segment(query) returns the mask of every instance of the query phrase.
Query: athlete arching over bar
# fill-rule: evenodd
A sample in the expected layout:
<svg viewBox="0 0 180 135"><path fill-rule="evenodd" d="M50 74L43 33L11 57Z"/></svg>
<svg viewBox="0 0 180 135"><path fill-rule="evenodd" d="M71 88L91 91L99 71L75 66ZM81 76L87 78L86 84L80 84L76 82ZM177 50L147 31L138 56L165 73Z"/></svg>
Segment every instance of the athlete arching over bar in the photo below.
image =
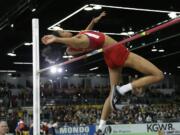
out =
<svg viewBox="0 0 180 135"><path fill-rule="evenodd" d="M74 55L94 50L101 48L104 48L104 59L108 67L110 80L111 90L111 91L104 104L101 116L101 118L97 133L97 135L103 134L104 129L106 124L106 121L112 110L117 110L116 105L120 97L120 95L124 95L126 92L131 91L135 93L141 93L140 88L160 81L163 80L164 76L162 71L157 67L149 61L141 56L129 51L125 46L124 44L120 44L115 40L109 36L103 33L95 31L92 30L93 26L104 16L105 16L105 11L98 16L98 17L94 18L85 30L78 33L77 35L73 36L72 33L64 31L58 31L59 35L59 38L58 36L50 35L46 35L42 37L42 40L43 44L48 45L55 42L64 44L67 46L67 50L66 50L69 55ZM120 75L124 67L126 67L134 69L144 74L145 76L121 86L118 85L120 81ZM111 48L105 49L108 46L112 46ZM119 45L113 46L111 45L117 44Z"/></svg>

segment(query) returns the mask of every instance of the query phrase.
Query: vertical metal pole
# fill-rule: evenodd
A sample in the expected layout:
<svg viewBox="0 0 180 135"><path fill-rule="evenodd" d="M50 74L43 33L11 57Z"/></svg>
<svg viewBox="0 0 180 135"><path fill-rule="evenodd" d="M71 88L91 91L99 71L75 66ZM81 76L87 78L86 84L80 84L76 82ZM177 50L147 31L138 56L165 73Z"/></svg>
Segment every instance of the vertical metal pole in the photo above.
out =
<svg viewBox="0 0 180 135"><path fill-rule="evenodd" d="M40 81L39 64L39 20L33 18L32 21L32 33L33 41L33 45L32 49L33 47L32 53L33 51L33 135L40 135Z"/></svg>

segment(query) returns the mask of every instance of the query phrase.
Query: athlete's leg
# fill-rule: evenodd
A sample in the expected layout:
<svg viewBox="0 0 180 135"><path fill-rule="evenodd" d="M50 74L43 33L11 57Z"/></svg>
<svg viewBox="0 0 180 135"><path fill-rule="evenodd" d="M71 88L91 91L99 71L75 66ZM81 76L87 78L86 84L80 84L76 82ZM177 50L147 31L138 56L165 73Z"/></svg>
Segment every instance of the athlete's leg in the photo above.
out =
<svg viewBox="0 0 180 135"><path fill-rule="evenodd" d="M135 80L133 82L123 86L119 87L117 85L118 89L118 90L122 95L128 91L132 90L139 90L137 89L151 84L156 83L162 80L163 80L164 76L162 71L157 67L149 61L146 59L134 53L130 52L130 53L126 61L125 62L124 66L127 67L134 69L144 74L145 74L145 76Z"/></svg>
<svg viewBox="0 0 180 135"><path fill-rule="evenodd" d="M146 59L134 53L130 53L125 63L125 66L128 67L132 68L146 75L145 77L142 77L138 79L133 81L132 83L132 87L135 88L140 88L147 85L151 84L156 83L164 79L164 76L162 71L157 67L156 66Z"/></svg>
<svg viewBox="0 0 180 135"><path fill-rule="evenodd" d="M164 78L163 72L157 67L149 61L142 57L138 55L131 52L130 52L128 57L126 61L125 62L124 67L128 67L136 70L144 74L145 74L145 76L135 80L125 85L121 86L115 86L113 93L121 93L119 94L123 95L127 92L133 90L133 92L138 94L142 92L140 88L141 88L148 85L159 82L160 81ZM117 94L113 94L113 97L111 101L112 105L113 108L117 110L118 108L115 107L116 105L117 98Z"/></svg>
<svg viewBox="0 0 180 135"><path fill-rule="evenodd" d="M106 123L106 121L108 118L112 110L111 107L110 103L111 91L110 92L110 93L105 102L103 108L101 115L101 118L100 123L98 128L102 130L103 130L104 127ZM109 72L110 84L110 89L112 89L114 85L116 85L120 83L121 81L121 75L122 69L120 68L113 69L109 68Z"/></svg>

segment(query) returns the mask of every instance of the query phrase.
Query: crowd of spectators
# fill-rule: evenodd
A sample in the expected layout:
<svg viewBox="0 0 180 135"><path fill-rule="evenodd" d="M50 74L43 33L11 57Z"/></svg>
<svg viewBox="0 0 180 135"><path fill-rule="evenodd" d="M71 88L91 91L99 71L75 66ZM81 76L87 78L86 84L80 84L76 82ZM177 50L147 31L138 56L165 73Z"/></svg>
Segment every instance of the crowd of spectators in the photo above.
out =
<svg viewBox="0 0 180 135"><path fill-rule="evenodd" d="M82 126L87 125L98 124L100 117L102 109L102 105L70 105L66 106L46 106L42 107L41 112L41 121L42 132L48 133L48 129L53 127L72 126L78 126L78 125ZM123 106L121 111L117 112L113 112L111 116L109 118L108 124L127 124L152 123L161 122L159 123L165 122L163 123L170 122L180 122L180 107L176 104L153 104L149 105L145 104L131 104L129 105L127 104ZM19 132L20 125L23 120L23 130L28 131L32 130L32 114L27 112L26 110L23 110L20 108L8 114L9 116L8 122L10 126L10 132L14 133L15 132ZM28 121L26 120L27 116L28 115L29 119Z"/></svg>
<svg viewBox="0 0 180 135"><path fill-rule="evenodd" d="M41 85L41 105L44 105L53 102L53 103L62 104L88 104L86 103L93 104L101 104L105 101L104 100L108 95L110 90L108 85L106 86L101 87L99 86L91 88L84 88L81 86L75 86L72 84L68 87L66 87L60 88L53 84L49 82L46 83L42 84ZM4 107L8 107L8 108L12 107L32 106L32 101L33 96L32 92L32 88L27 87L19 85L15 86L5 81L0 81L0 105ZM143 97L136 97L130 93L128 94L124 97L122 97L126 99L129 98L131 99L133 103L142 103L151 104L158 101L159 102L169 102L169 100L173 100L174 101L179 99L179 95L178 97L175 93L168 94L164 94L153 89L153 90L147 88L145 91L147 91L146 92Z"/></svg>
<svg viewBox="0 0 180 135"><path fill-rule="evenodd" d="M74 125L81 125L98 124L100 117L104 100L107 96L109 92L109 86L104 87L84 88L80 86L78 87L71 85L67 88L60 88L55 86L51 83L47 82L47 83L41 85L41 118L42 122L41 125L42 129L41 129L44 134L47 134L49 127L59 126ZM108 123L111 124L149 123L156 122L180 122L180 107L178 103L180 97L174 93L168 94L164 94L155 90L146 89L145 95L137 97L129 93L122 97L122 102L126 103L119 112L113 112L109 119ZM22 130L27 130L32 132L32 120L33 116L32 111L29 111L23 108L23 106L32 106L32 88L27 87L23 87L19 85L15 86L5 81L0 81L0 118L6 118L9 124L9 132L18 134L19 130L18 123L22 123L22 119L24 125ZM20 90L15 93L11 90L18 89Z"/></svg>

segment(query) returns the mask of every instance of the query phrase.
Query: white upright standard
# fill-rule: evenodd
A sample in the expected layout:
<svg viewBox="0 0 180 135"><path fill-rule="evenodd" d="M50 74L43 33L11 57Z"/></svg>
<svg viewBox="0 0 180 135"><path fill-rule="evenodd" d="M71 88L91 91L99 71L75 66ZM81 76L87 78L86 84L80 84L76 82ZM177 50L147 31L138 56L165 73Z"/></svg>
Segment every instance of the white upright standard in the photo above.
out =
<svg viewBox="0 0 180 135"><path fill-rule="evenodd" d="M33 50L32 49L33 53L33 135L40 135L40 81L39 64L39 20L37 19L32 19L32 32L33 42L32 46Z"/></svg>

